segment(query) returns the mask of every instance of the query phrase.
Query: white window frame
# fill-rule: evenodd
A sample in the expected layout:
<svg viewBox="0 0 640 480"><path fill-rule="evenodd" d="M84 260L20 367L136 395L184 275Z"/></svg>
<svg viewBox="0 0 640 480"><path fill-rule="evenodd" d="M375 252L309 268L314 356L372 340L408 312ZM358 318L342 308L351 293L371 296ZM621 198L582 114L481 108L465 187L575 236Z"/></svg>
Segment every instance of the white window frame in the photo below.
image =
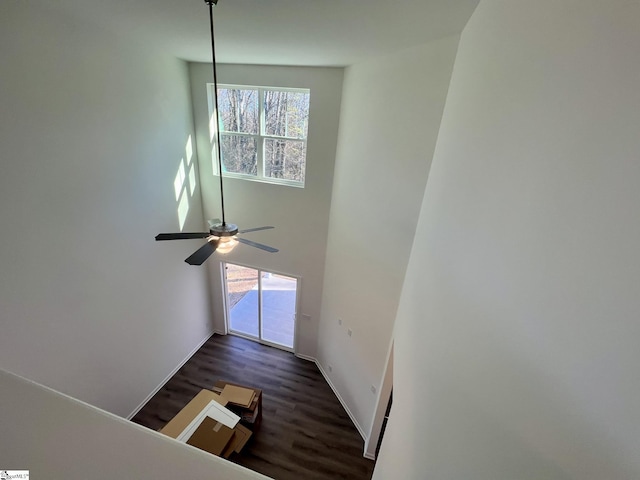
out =
<svg viewBox="0 0 640 480"><path fill-rule="evenodd" d="M248 85L226 84L218 84L218 88L252 90L258 90L258 102L260 130L259 134L254 134L239 132L220 132L220 136L230 135L251 137L256 139L257 149L256 153L257 159L257 175L252 175L233 172L225 172L223 177L236 178L247 180L301 188L305 187L307 171L309 123L307 118L307 137L301 138L282 136L266 135L265 129L264 91L305 93L310 94L310 89L304 88L274 87L265 87ZM305 149L305 173L303 182L293 180L265 177L264 139L280 139L296 141L304 143ZM216 138L214 129L219 127L210 121L210 138L212 146L212 154L213 174L217 176L221 173L218 170ZM214 111L213 83L207 83L207 89L209 108L209 116L211 119Z"/></svg>

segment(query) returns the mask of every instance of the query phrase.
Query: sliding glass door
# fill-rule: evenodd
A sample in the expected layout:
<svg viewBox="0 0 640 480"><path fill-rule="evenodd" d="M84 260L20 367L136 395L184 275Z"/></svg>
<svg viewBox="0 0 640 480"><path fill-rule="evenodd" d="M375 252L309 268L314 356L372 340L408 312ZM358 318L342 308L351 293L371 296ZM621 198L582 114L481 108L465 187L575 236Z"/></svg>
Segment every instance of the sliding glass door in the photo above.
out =
<svg viewBox="0 0 640 480"><path fill-rule="evenodd" d="M296 310L298 291L298 279L289 276L229 263L225 263L223 267L226 297L227 319L229 332L288 350L293 351L295 334Z"/></svg>
<svg viewBox="0 0 640 480"><path fill-rule="evenodd" d="M245 336L255 337L259 337L259 311L257 307L259 303L259 271L254 269L226 263L227 318L229 323L229 330Z"/></svg>

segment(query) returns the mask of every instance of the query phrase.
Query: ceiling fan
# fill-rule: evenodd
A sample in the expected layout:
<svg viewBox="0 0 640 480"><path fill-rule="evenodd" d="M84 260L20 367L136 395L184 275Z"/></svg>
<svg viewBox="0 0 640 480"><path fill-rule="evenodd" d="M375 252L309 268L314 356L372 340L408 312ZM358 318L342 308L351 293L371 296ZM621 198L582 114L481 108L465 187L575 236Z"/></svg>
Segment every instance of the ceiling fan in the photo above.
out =
<svg viewBox="0 0 640 480"><path fill-rule="evenodd" d="M217 4L218 0L204 0L209 7L213 69L214 91L214 103L217 151L217 159L220 185L222 220L217 219L209 220L209 232L160 233L155 237L156 241L187 239L206 238L207 242L184 261L191 265L202 265L216 250L220 253L229 253L239 242L272 253L278 252L278 249L237 236L246 233L275 228L271 226L266 226L240 230L236 224L227 223L225 218L221 153L219 126L218 101L218 89L216 67L214 34L213 13L213 4Z"/></svg>

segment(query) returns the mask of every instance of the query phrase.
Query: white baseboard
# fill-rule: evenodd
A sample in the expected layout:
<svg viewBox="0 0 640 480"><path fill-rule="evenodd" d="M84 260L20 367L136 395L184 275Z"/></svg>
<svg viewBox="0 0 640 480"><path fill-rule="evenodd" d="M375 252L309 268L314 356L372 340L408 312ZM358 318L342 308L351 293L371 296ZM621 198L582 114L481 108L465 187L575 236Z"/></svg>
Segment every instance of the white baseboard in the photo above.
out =
<svg viewBox="0 0 640 480"><path fill-rule="evenodd" d="M317 360L313 357L301 354L296 353L295 356L298 358L308 361L318 364Z"/></svg>
<svg viewBox="0 0 640 480"><path fill-rule="evenodd" d="M352 414L347 405L337 390L324 370L320 363L316 358L309 356L301 354L295 353L296 357L315 363L318 368L323 376L325 380L331 388L334 393L345 410L352 421L354 425L362 437L366 445L367 439L366 434L355 418L356 417ZM365 458L369 458L365 452Z"/></svg>
<svg viewBox="0 0 640 480"><path fill-rule="evenodd" d="M177 367L170 372L167 376L145 399L135 408L133 412L126 417L130 421L149 401L178 371L206 342L210 339L213 334L217 333L215 330L209 333L207 337L196 346L180 363Z"/></svg>
<svg viewBox="0 0 640 480"><path fill-rule="evenodd" d="M313 361L315 362L318 368L328 384L331 388L345 410L363 439L366 445L367 437L363 429L358 422L355 417L352 413L336 388L333 384L329 377L326 373L318 360L314 359Z"/></svg>
<svg viewBox="0 0 640 480"><path fill-rule="evenodd" d="M363 456L368 459L371 460L376 460L376 456L373 454L366 452L365 452Z"/></svg>

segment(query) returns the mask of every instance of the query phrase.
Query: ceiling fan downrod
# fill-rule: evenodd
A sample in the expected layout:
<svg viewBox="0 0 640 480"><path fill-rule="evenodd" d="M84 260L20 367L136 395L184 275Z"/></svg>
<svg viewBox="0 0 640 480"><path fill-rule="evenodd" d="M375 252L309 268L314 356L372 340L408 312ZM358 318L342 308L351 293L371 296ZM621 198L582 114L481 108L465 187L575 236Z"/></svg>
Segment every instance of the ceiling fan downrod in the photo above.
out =
<svg viewBox="0 0 640 480"><path fill-rule="evenodd" d="M214 87L214 106L217 154L217 159L220 187L220 193L222 217L222 228L221 230L226 232L226 222L224 204L223 183L220 136L219 128L218 89L216 64L214 32L213 9L213 5L217 4L218 0L205 0L205 3L209 6L210 20L211 45L212 53L212 64ZM227 233L226 235L235 235ZM237 234L237 227L235 227L236 232Z"/></svg>

